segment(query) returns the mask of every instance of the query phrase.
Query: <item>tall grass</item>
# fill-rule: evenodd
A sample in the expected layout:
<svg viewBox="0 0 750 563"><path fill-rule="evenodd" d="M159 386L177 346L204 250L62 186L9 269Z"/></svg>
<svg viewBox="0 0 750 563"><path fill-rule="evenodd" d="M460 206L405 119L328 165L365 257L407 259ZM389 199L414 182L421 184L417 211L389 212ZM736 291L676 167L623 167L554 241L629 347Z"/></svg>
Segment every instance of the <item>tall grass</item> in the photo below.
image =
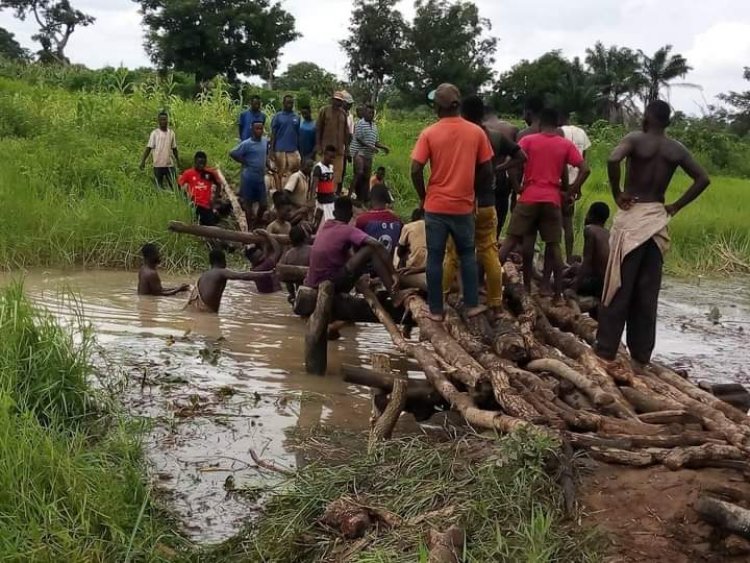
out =
<svg viewBox="0 0 750 563"><path fill-rule="evenodd" d="M84 330L76 341L47 314L33 308L24 296L20 285L12 285L0 293L0 469L0 560L19 561L96 561L159 560L172 549L165 546L177 540L155 508L144 480L144 468L136 430L102 409L103 402L94 396L86 383L91 374L89 359L90 338Z"/></svg>

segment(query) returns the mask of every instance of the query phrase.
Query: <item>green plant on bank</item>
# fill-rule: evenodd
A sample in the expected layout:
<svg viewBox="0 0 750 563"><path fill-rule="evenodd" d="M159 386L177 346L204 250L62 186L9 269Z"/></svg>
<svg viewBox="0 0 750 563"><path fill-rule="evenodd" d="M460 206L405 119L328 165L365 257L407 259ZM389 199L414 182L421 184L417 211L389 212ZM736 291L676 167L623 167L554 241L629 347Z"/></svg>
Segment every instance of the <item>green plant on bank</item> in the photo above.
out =
<svg viewBox="0 0 750 563"><path fill-rule="evenodd" d="M349 561L378 562L427 561L425 538L428 529L444 530L454 523L465 529L467 539L461 561L481 563L492 561L598 561L595 538L563 518L561 491L545 468L555 446L546 438L521 432L498 439L474 438L451 439L438 443L423 436L391 440L379 446L372 455L351 451L352 444L361 441L348 435L347 439L318 437L311 458L322 459L337 449L332 441L345 443L349 452L342 461L328 463L319 461L304 468L267 503L263 515L246 532L196 556L196 561L299 562L336 560L347 552ZM342 541L339 533L326 528L318 522L329 502L348 494L364 505L391 512L403 520L402 526L371 531L362 545Z"/></svg>
<svg viewBox="0 0 750 563"><path fill-rule="evenodd" d="M0 292L0 464L0 561L157 561L171 558L172 549L179 541L155 506L146 483L138 430L109 412L103 412L101 398L95 397L87 383L93 372L89 360L90 337L86 330L78 330L78 341L60 327L49 315L34 308L24 296L21 284L13 284Z"/></svg>

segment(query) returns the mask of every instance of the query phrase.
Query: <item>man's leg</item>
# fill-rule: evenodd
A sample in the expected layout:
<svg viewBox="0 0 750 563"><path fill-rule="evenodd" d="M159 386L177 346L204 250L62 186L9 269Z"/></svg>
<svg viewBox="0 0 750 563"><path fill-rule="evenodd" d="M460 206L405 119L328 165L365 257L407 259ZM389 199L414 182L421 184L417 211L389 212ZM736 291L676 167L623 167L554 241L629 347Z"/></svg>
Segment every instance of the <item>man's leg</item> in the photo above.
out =
<svg viewBox="0 0 750 563"><path fill-rule="evenodd" d="M545 244L545 264L544 266L545 276L549 268L554 276L554 280L553 293L555 297L560 297L562 294L563 278L562 280L563 264L561 248L559 242L554 242ZM545 279L543 283L545 285L549 283L549 279ZM548 285L542 289L549 289Z"/></svg>
<svg viewBox="0 0 750 563"><path fill-rule="evenodd" d="M346 269L356 280L368 271L370 265L378 278L389 291L393 288L395 281L393 269L388 260L387 252L384 247L378 248L368 245L360 248L354 254L346 263Z"/></svg>
<svg viewBox="0 0 750 563"><path fill-rule="evenodd" d="M573 255L574 241L574 231L573 222L575 210L575 202L563 204L562 211L562 225L564 234L565 250L566 253L565 258L567 263L570 264Z"/></svg>
<svg viewBox="0 0 750 563"><path fill-rule="evenodd" d="M165 177L164 168L156 167L153 168L154 180L158 188L163 188L164 181Z"/></svg>
<svg viewBox="0 0 750 563"><path fill-rule="evenodd" d="M554 295L559 297L562 293L562 273L563 265L560 245L562 237L562 213L560 208L552 204L547 203L539 204L539 231L543 241L546 243L545 252L544 271L542 283L542 289L549 292L550 282L550 276L554 273Z"/></svg>
<svg viewBox="0 0 750 563"><path fill-rule="evenodd" d="M426 272L428 292L428 302L431 315L436 319L444 314L442 284L443 263L449 230L445 215L425 212L425 221L427 248L427 257Z"/></svg>
<svg viewBox="0 0 750 563"><path fill-rule="evenodd" d="M350 190L350 194L354 194L357 200L365 204L365 195L363 188L363 179L365 163L364 158L358 154L353 159L353 166L354 174Z"/></svg>
<svg viewBox="0 0 750 563"><path fill-rule="evenodd" d="M533 280L535 244L536 238L535 234L524 236L522 242L522 264L523 284L527 293L531 293L532 281Z"/></svg>
<svg viewBox="0 0 750 563"><path fill-rule="evenodd" d="M460 263L463 298L464 303L467 307L469 316L478 312L479 299L477 266L475 242L475 222L473 214L450 216L448 223L450 233L455 243Z"/></svg>
<svg viewBox="0 0 750 563"><path fill-rule="evenodd" d="M458 270L459 262L455 245L452 238L449 238L446 245L446 253L443 265L442 285L444 293L449 293L454 284L457 270Z"/></svg>
<svg viewBox="0 0 750 563"><path fill-rule="evenodd" d="M498 174L498 187L495 193L495 204L497 216L497 231L496 235L499 239L509 211L510 187L510 182L507 176L507 173L501 173L506 175L502 182Z"/></svg>
<svg viewBox="0 0 750 563"><path fill-rule="evenodd" d="M633 359L643 364L648 364L655 346L658 299L662 280L663 257L659 248L652 238L641 246L643 255L631 302L627 323L627 340L628 348Z"/></svg>
<svg viewBox="0 0 750 563"><path fill-rule="evenodd" d="M496 234L498 221L495 207L479 207L477 214L475 230L476 235L476 253L479 264L483 267L487 285L487 305L492 308L499 308L502 304L502 270L499 259Z"/></svg>
<svg viewBox="0 0 750 563"><path fill-rule="evenodd" d="M643 245L627 255L621 265L621 286L608 306L602 305L599 309L599 323L596 342L594 347L597 354L604 359L610 361L614 360L620 345L626 322L630 316L633 297L640 272L643 253Z"/></svg>

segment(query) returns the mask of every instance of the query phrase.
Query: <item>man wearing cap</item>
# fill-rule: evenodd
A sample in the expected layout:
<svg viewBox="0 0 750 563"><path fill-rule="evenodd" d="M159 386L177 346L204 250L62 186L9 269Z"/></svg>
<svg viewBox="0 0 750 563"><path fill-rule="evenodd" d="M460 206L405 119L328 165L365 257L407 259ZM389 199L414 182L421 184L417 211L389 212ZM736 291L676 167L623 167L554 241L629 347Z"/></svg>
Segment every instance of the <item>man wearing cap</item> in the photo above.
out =
<svg viewBox="0 0 750 563"><path fill-rule="evenodd" d="M454 240L459 258L464 301L468 316L475 316L487 309L479 306L478 280L474 234L475 185L483 185L492 182L493 172L492 165L493 151L487 136L480 127L460 117L460 91L453 84L442 84L428 96L433 101L439 121L422 131L412 153L411 177L424 209L428 254L426 271L428 288L429 318L439 322L444 319L442 284L443 264L448 236ZM430 178L425 187L424 168L430 162Z"/></svg>
<svg viewBox="0 0 750 563"><path fill-rule="evenodd" d="M321 154L324 148L330 145L336 147L336 154L333 165L334 173L334 183L340 188L343 180L345 156L347 152L350 139L346 112L343 108L345 97L344 93L339 91L334 93L331 104L321 109L316 126L316 153Z"/></svg>

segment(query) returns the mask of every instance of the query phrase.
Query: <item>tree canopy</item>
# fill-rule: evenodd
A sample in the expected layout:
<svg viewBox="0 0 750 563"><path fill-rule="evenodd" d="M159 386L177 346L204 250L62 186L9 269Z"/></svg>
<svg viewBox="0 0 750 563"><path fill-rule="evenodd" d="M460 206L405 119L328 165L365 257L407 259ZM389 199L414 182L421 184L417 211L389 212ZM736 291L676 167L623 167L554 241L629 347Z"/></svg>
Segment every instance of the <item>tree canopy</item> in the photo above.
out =
<svg viewBox="0 0 750 563"><path fill-rule="evenodd" d="M687 64L687 60L680 54L670 54L673 49L673 45L667 45L657 50L652 57L639 50L641 61L640 73L644 83L643 99L646 104L659 99L660 91L671 87L671 82L676 78L681 78L687 75L692 68Z"/></svg>
<svg viewBox="0 0 750 563"><path fill-rule="evenodd" d="M719 98L730 106L734 110L729 112L730 126L733 131L740 135L744 135L750 132L750 89L742 92L731 91L725 94L720 94ZM750 81L750 67L744 67L744 79Z"/></svg>
<svg viewBox="0 0 750 563"><path fill-rule="evenodd" d="M21 47L21 46L15 38L13 33L8 32L5 28L0 28L0 58L12 61L23 61L28 60L29 54L27 50Z"/></svg>
<svg viewBox="0 0 750 563"><path fill-rule="evenodd" d="M278 90L296 91L305 90L314 96L329 96L333 92L337 85L338 81L335 75L329 72L312 62L300 62L289 66L285 72L278 77L275 85Z"/></svg>

